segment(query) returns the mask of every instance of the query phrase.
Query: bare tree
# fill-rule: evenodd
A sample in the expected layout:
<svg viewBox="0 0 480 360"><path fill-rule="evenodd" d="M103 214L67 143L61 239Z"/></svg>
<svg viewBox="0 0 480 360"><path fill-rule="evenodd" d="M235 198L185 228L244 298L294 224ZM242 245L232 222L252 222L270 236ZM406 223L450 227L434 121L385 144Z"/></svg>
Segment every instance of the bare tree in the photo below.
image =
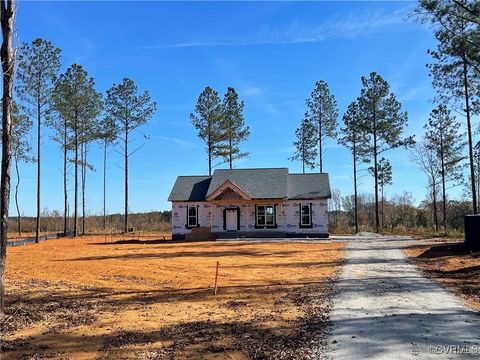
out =
<svg viewBox="0 0 480 360"><path fill-rule="evenodd" d="M438 197L438 190L440 174L439 170L440 166L439 160L435 151L425 143L425 140L418 142L411 153L411 157L414 162L427 177L428 186L432 197L432 211L435 229L437 232L439 228L438 215L438 205L437 201Z"/></svg>

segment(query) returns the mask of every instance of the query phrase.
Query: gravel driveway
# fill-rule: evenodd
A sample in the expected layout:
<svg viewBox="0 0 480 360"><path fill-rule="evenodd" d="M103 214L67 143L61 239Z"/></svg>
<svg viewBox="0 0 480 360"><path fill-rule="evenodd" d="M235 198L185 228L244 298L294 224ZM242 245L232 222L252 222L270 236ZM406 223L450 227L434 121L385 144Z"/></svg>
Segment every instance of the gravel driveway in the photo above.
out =
<svg viewBox="0 0 480 360"><path fill-rule="evenodd" d="M334 323L331 336L328 354L333 359L438 359L480 358L480 317L468 310L464 303L432 280L425 278L415 266L408 261L401 249L414 241L409 239L369 238L341 239L347 242L346 262L343 267L338 284L338 292L334 300L334 308L331 315Z"/></svg>

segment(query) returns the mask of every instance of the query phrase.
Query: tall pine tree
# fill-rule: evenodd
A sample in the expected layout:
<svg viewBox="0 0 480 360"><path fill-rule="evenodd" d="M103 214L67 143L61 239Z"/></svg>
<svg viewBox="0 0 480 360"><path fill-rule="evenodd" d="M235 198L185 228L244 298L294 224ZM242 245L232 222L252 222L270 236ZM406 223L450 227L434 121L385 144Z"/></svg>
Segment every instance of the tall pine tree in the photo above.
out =
<svg viewBox="0 0 480 360"><path fill-rule="evenodd" d="M144 91L143 93L139 93L138 88L134 81L125 77L121 83L113 85L107 92L107 97L105 101L105 109L107 116L115 121L119 130L118 133L119 146L124 158L124 232L128 232L129 192L129 158L143 146L143 144L131 150L131 143L135 140L131 134L141 126L147 124L156 111L156 102L152 101L148 91Z"/></svg>
<svg viewBox="0 0 480 360"><path fill-rule="evenodd" d="M306 101L310 118L317 128L317 137L319 161L319 171L323 173L323 158L325 151L325 143L326 138L336 138L336 131L338 114L337 103L333 94L331 94L328 85L325 81L321 80L316 82L316 84L314 89L311 94L310 98Z"/></svg>
<svg viewBox="0 0 480 360"><path fill-rule="evenodd" d="M99 114L102 108L102 101L101 94L95 90L95 84L93 78L89 77L87 73L81 65L73 64L65 73L60 76L53 92L53 107L65 121L72 135L72 147L74 154L74 216L73 235L75 238L78 234L78 204L79 166L82 170L81 154L82 148L82 143L87 140L85 131L92 122Z"/></svg>
<svg viewBox="0 0 480 360"><path fill-rule="evenodd" d="M20 183L21 178L19 164L22 162L33 162L34 158L30 154L32 150L29 141L29 134L33 124L32 120L22 112L18 106L14 104L12 115L12 124L11 128L12 138L12 157L14 161L16 177L15 192L14 198L17 211L17 230L19 235L21 235L21 216L19 200L18 199Z"/></svg>
<svg viewBox="0 0 480 360"><path fill-rule="evenodd" d="M352 102L348 107L343 117L344 127L341 128L338 142L349 149L352 153L354 193L354 220L356 233L359 232L358 207L358 197L357 184L358 166L359 162L365 161L365 144L367 140L365 132L361 129L361 119L357 102Z"/></svg>
<svg viewBox="0 0 480 360"><path fill-rule="evenodd" d="M36 117L37 133L36 143L37 177L36 214L36 242L38 242L40 230L41 190L41 138L42 122L49 113L52 99L52 93L54 86L60 67L60 49L56 48L51 42L38 38L31 43L25 43L21 46L18 57L18 78L20 82L16 90L20 100L29 107L31 117Z"/></svg>
<svg viewBox="0 0 480 360"><path fill-rule="evenodd" d="M243 113L244 103L243 101L239 101L238 96L234 88L228 87L227 91L224 96L222 107L221 130L224 143L219 151L219 156L222 156L229 165L229 168L232 169L234 160L236 160L247 157L250 154L247 152L242 152L239 146L240 143L248 139L250 132L249 127L245 125Z"/></svg>
<svg viewBox="0 0 480 360"><path fill-rule="evenodd" d="M224 135L222 129L222 120L223 114L222 103L216 91L210 87L206 87L199 96L194 112L189 115L194 126L198 131L198 136L206 143L206 150L208 157L208 167L209 175L212 175L212 162L221 152Z"/></svg>
<svg viewBox="0 0 480 360"><path fill-rule="evenodd" d="M309 118L307 112L303 118L301 122L300 126L295 132L295 139L293 143L295 151L290 160L295 161L297 160L302 162L302 172L305 173L305 166L311 169L315 169L315 162L317 154L317 147L316 149L317 142L316 133L316 129L311 119Z"/></svg>
<svg viewBox="0 0 480 360"><path fill-rule="evenodd" d="M465 144L463 139L463 135L459 133L460 124L455 119L445 105L440 105L432 111L428 122L425 126L426 132L425 137L426 145L436 154L440 167L440 173L442 186L443 210L443 221L444 231L447 232L447 202L446 185L447 181L459 182L463 178L462 173L463 166L461 162L464 158L462 154Z"/></svg>
<svg viewBox="0 0 480 360"><path fill-rule="evenodd" d="M403 137L403 131L407 124L408 120L407 113L401 110L401 104L390 90L390 86L381 76L374 72L372 72L369 77L362 77L362 89L358 101L361 120L361 129L367 136L366 148L372 163L375 188L375 225L377 232L380 228L379 211L379 190L378 173L379 155L389 150L400 147L407 147L414 144L413 136Z"/></svg>
<svg viewBox="0 0 480 360"><path fill-rule="evenodd" d="M480 112L480 27L477 21L471 21L478 18L474 16L478 11L478 1L461 0L452 2L440 1L430 1L422 0L416 10L422 20L429 22L435 26L435 36L438 42L437 50L428 50L434 61L428 65L431 73L433 86L437 89L438 95L436 100L440 103L445 103L456 107L456 111L464 114L466 119L467 136L470 171L470 181L473 213L478 213L475 171L472 126L472 116Z"/></svg>

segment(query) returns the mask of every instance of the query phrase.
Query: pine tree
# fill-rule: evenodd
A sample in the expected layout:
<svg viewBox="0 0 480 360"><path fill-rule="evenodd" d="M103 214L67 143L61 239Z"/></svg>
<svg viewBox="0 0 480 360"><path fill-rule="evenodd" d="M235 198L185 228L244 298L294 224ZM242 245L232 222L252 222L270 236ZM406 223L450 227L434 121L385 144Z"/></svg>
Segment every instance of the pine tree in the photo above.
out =
<svg viewBox="0 0 480 360"><path fill-rule="evenodd" d="M40 227L41 189L41 140L42 120L48 115L50 108L52 93L60 66L60 49L53 46L51 42L38 38L30 44L25 43L21 46L18 57L18 78L21 82L17 87L16 91L20 99L24 104L29 106L30 113L36 118L37 132L36 154L37 166L37 193L36 216L36 242L38 242Z"/></svg>
<svg viewBox="0 0 480 360"><path fill-rule="evenodd" d="M334 96L330 92L328 85L325 81L322 80L317 82L314 89L311 94L310 98L306 101L310 118L317 128L318 156L319 154L319 171L323 173L323 158L325 151L324 143L327 137L336 138L336 131L338 114L337 103Z"/></svg>
<svg viewBox="0 0 480 360"><path fill-rule="evenodd" d="M356 233L359 233L358 209L358 195L357 186L358 162L365 162L365 151L366 135L363 131L360 125L361 118L359 113L358 102L352 102L348 107L343 117L344 127L340 129L340 132L338 142L349 149L351 151L353 159L354 200L354 220Z"/></svg>
<svg viewBox="0 0 480 360"><path fill-rule="evenodd" d="M64 207L63 218L63 234L68 235L68 191L67 187L68 183L69 163L69 159L68 155L72 148L74 143L67 118L62 117L61 113L54 108L53 108L46 118L45 124L53 131L52 140L58 144L62 152L63 167L62 171L63 181Z"/></svg>
<svg viewBox="0 0 480 360"><path fill-rule="evenodd" d="M368 78L362 77L363 88L358 99L359 108L359 112L361 119L361 128L367 137L366 149L373 164L373 173L375 185L375 225L377 232L380 228L379 219L379 192L378 173L379 155L393 148L412 146L414 142L413 136L403 137L402 133L407 124L408 120L407 113L401 110L401 104L390 90L389 84L375 72L372 72Z"/></svg>
<svg viewBox="0 0 480 360"><path fill-rule="evenodd" d="M124 207L124 232L128 232L128 210L129 192L128 188L129 174L129 158L143 146L143 144L131 150L129 146L135 140L132 136L132 132L136 130L141 126L147 124L156 111L156 102L152 101L148 91L139 94L137 86L132 79L124 78L121 84L114 84L107 92L107 97L105 103L105 110L108 116L116 122L118 129L118 143L124 158L124 196L125 200Z"/></svg>
<svg viewBox="0 0 480 360"><path fill-rule="evenodd" d="M220 127L224 144L220 146L219 153L218 155L223 157L228 164L231 170L233 166L233 161L249 156L249 152L242 152L239 147L241 142L247 140L250 134L249 127L245 125L244 117L243 114L244 102L238 100L238 95L234 88L228 87L227 92L225 93L222 105L222 115Z"/></svg>
<svg viewBox="0 0 480 360"><path fill-rule="evenodd" d="M417 13L423 21L427 21L435 25L435 36L438 41L437 50L428 50L434 61L428 65L433 80L432 82L438 93L437 102L456 106L456 111L464 113L466 120L470 173L472 204L474 213L478 212L473 149L472 116L479 113L480 109L480 27L471 15L478 11L478 2L464 0L452 2L439 1L435 2L421 0Z"/></svg>
<svg viewBox="0 0 480 360"><path fill-rule="evenodd" d="M101 94L95 90L95 84L93 78L89 77L87 73L81 65L75 64L68 68L66 72L60 76L53 92L53 107L63 119L65 119L68 130L72 135L72 149L74 153L74 218L73 235L75 238L78 234L78 186L79 176L78 172L79 166L83 169L81 159L82 144L89 138L85 131L98 116L102 108L102 103Z"/></svg>
<svg viewBox="0 0 480 360"><path fill-rule="evenodd" d="M458 132L460 125L455 119L445 105L440 105L432 111L428 122L425 126L426 131L425 138L426 144L437 156L440 167L440 173L442 186L443 208L443 221L444 231L447 232L447 206L446 181L460 181L462 178L462 171L463 167L461 162L464 158L462 154L465 144L463 140L463 135Z"/></svg>
<svg viewBox="0 0 480 360"><path fill-rule="evenodd" d="M103 146L103 227L106 232L106 189L107 167L107 151L109 147L116 144L119 131L119 129L114 119L107 116L103 118L100 124L100 136L99 138Z"/></svg>
<svg viewBox="0 0 480 360"><path fill-rule="evenodd" d="M305 167L307 166L311 169L315 169L315 162L317 154L317 147L316 149L317 142L316 133L316 129L313 123L309 117L307 113L305 113L300 126L295 132L296 140L292 143L295 147L295 151L290 160L294 161L298 160L302 162L302 172L305 173Z"/></svg>
<svg viewBox="0 0 480 360"><path fill-rule="evenodd" d="M222 147L222 143L224 140L224 135L222 131L222 123L223 113L222 104L217 92L210 87L206 87L202 92L199 97L195 108L195 112L190 114L191 122L198 131L198 136L206 143L206 151L208 155L208 165L209 175L212 175L212 161L220 154Z"/></svg>
<svg viewBox="0 0 480 360"><path fill-rule="evenodd" d="M14 161L16 175L15 196L15 203L17 211L17 230L19 235L21 235L21 213L18 198L20 183L20 175L19 162L33 162L34 158L30 154L32 150L29 142L28 135L33 125L33 123L28 116L21 112L18 106L14 104L12 115L12 123L11 127L12 139L12 157Z"/></svg>

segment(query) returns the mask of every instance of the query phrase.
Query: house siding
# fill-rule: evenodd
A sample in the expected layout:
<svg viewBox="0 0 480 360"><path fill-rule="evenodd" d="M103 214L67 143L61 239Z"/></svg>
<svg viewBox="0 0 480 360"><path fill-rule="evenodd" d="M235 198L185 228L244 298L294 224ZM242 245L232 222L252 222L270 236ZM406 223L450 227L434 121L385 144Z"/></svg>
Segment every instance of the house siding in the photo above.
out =
<svg viewBox="0 0 480 360"><path fill-rule="evenodd" d="M210 227L213 233L225 233L223 216L225 208L238 208L240 212L239 216L240 224L238 232L244 234L253 233L257 236L265 235L273 232L279 232L284 233L289 236L328 236L328 199L316 199L314 200L287 200L280 202L273 201L269 204L276 206L276 228L256 228L255 209L255 203L241 204L237 204L233 201L224 205L215 204L211 204L207 202L172 202L172 233L174 238L179 238L191 232L190 228L186 227L187 221L187 206L198 206L198 225L204 227ZM300 218L300 204L312 204L312 227L304 228L299 226Z"/></svg>
<svg viewBox="0 0 480 360"><path fill-rule="evenodd" d="M211 205L206 202L172 202L172 235L184 235L191 232L191 228L187 228L187 207L197 206L198 210L198 225L208 227L210 223L210 211Z"/></svg>

